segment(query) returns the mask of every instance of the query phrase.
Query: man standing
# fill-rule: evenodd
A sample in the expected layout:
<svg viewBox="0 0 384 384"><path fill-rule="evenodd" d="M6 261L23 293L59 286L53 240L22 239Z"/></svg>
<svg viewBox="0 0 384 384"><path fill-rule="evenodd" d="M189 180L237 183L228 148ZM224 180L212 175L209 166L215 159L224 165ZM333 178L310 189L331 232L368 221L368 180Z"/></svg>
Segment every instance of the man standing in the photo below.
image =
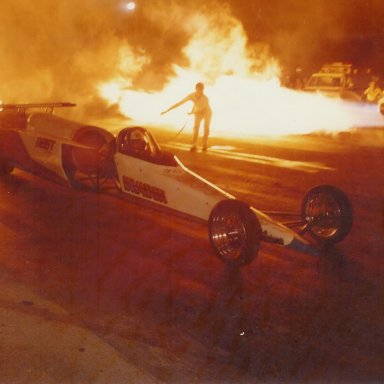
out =
<svg viewBox="0 0 384 384"><path fill-rule="evenodd" d="M377 84L375 80L372 80L369 84L368 88L364 91L363 98L365 100L370 103L376 103L379 99L382 93L382 92L381 88L377 86Z"/></svg>
<svg viewBox="0 0 384 384"><path fill-rule="evenodd" d="M208 97L204 93L204 84L200 82L195 85L196 91L190 94L186 97L166 110L160 114L164 114L175 108L176 108L189 101L193 101L193 108L191 113L194 114L194 123L192 145L190 151L196 151L199 134L200 125L203 119L204 121L204 126L203 143L202 150L205 151L207 150L207 146L211 120L212 112L210 106Z"/></svg>

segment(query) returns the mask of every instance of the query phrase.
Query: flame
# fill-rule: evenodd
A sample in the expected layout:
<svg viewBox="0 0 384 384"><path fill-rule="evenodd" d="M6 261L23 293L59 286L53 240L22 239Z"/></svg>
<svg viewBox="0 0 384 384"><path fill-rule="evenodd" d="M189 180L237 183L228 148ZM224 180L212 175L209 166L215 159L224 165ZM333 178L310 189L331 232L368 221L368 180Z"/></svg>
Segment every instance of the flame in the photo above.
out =
<svg viewBox="0 0 384 384"><path fill-rule="evenodd" d="M134 120L137 124L167 127L171 129L179 129L187 119L192 106L187 104L161 117L160 112L180 100L193 91L196 82L203 81L206 85L205 92L209 98L213 112L211 136L252 136L257 135L272 136L288 134L302 134L317 131L345 131L357 126L372 125L381 125L379 115L374 106L364 106L359 104L293 90L282 87L279 80L280 70L278 63L270 56L267 46L260 44L249 47L244 29L238 20L231 15L228 9L224 8L220 13L193 15L186 19L184 28L192 36L183 51L189 62L188 67L174 66L174 75L160 92L151 92L126 88L122 84L122 79L113 79L98 86L99 94L110 104L118 104L121 112Z"/></svg>

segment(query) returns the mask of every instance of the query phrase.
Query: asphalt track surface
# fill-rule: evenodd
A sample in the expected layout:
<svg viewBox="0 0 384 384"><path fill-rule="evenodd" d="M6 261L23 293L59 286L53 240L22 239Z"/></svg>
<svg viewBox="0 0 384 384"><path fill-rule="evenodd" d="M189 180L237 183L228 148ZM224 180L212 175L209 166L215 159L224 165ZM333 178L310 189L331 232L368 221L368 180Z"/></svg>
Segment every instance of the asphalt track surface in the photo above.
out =
<svg viewBox="0 0 384 384"><path fill-rule="evenodd" d="M3 383L128 383L154 382L175 383L256 383L260 382L343 383L376 383L384 381L384 262L384 185L382 136L375 137L373 146L354 136L292 138L246 142L212 139L208 153L188 153L187 137L181 136L170 142L166 134L159 133L159 139L190 168L229 192L262 210L299 210L302 196L310 188L319 184L334 184L348 193L354 208L355 224L349 237L322 257L315 257L270 245L262 245L258 256L251 265L240 269L229 269L216 258L207 240L207 228L202 224L108 195L71 190L17 170L0 184L0 280L1 346L0 360Z"/></svg>

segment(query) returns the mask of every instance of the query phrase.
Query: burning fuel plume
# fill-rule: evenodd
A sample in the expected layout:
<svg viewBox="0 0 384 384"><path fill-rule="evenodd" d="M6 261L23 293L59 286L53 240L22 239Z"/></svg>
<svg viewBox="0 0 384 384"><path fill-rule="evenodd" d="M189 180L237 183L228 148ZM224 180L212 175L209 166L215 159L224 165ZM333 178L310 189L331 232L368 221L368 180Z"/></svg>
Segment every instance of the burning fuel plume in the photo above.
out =
<svg viewBox="0 0 384 384"><path fill-rule="evenodd" d="M77 103L83 113L98 111L102 115L119 114L138 123L178 128L186 118L190 105L161 117L159 112L192 92L196 82L203 81L213 109L212 134L277 134L310 132L316 130L344 130L366 122L367 110L360 106L281 88L280 81L281 69L266 43L250 43L243 25L233 14L230 6L214 1L142 1L134 8L128 8L126 2L105 0L61 1L39 0L34 2L23 0L3 0L0 5L0 20L2 55L0 59L0 98L5 102L27 102L53 100L68 100ZM369 124L377 124L374 118Z"/></svg>

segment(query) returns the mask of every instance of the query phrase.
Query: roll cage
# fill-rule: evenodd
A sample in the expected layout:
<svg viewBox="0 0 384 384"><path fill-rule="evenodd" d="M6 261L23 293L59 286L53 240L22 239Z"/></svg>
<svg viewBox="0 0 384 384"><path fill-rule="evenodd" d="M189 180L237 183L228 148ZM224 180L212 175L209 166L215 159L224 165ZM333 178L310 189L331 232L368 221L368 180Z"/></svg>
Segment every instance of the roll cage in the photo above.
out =
<svg viewBox="0 0 384 384"><path fill-rule="evenodd" d="M118 135L116 142L116 152L156 164L170 166L177 166L178 164L173 154L170 153L161 149L159 145L151 134L143 127L131 127L123 129ZM146 143L140 149L133 145L136 136L141 136Z"/></svg>

